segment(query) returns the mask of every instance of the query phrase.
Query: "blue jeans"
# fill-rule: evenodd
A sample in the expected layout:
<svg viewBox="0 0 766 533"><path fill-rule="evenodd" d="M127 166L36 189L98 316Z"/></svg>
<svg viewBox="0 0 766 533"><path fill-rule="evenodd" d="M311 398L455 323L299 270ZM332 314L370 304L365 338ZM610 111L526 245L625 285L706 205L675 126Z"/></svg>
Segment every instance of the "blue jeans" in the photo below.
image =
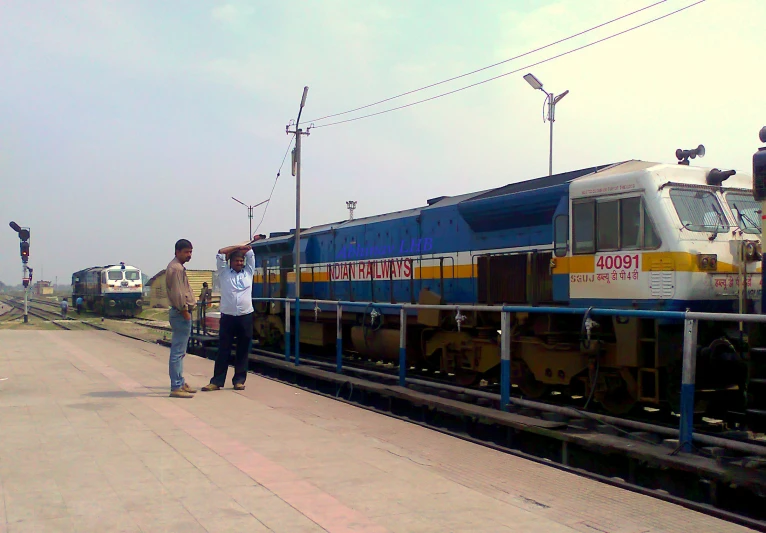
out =
<svg viewBox="0 0 766 533"><path fill-rule="evenodd" d="M172 337L170 350L169 367L169 373L171 384L171 390L175 390L180 388L184 385L183 370L183 360L191 333L192 327L191 320L185 320L182 314L178 312L174 307L169 310L169 319L172 331Z"/></svg>

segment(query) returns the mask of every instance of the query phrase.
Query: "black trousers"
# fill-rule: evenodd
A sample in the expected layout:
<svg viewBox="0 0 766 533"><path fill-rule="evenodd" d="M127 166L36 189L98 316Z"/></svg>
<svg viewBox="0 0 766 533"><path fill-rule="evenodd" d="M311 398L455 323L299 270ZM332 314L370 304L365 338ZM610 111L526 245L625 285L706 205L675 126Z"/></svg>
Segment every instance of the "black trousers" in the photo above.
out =
<svg viewBox="0 0 766 533"><path fill-rule="evenodd" d="M247 376L249 354L253 335L253 312L238 317L221 313L219 329L219 349L215 360L214 373L211 383L220 387L224 386L231 356L233 342L236 338L235 370L232 382L234 384L244 384Z"/></svg>

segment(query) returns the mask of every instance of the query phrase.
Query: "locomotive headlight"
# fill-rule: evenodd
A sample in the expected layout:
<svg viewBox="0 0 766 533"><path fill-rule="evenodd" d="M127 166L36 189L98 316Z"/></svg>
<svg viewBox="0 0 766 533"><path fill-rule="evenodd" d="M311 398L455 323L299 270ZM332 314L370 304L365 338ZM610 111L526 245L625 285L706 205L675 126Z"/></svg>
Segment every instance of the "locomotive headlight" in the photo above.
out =
<svg viewBox="0 0 766 533"><path fill-rule="evenodd" d="M114 307L116 304L115 300L110 300L109 302L109 306L112 307Z"/></svg>
<svg viewBox="0 0 766 533"><path fill-rule="evenodd" d="M746 261L755 261L760 260L762 256L761 249L761 245L759 242L749 241L745 241L744 246L744 255Z"/></svg>
<svg viewBox="0 0 766 533"><path fill-rule="evenodd" d="M698 254L698 266L700 270L705 271L713 271L717 269L717 254Z"/></svg>

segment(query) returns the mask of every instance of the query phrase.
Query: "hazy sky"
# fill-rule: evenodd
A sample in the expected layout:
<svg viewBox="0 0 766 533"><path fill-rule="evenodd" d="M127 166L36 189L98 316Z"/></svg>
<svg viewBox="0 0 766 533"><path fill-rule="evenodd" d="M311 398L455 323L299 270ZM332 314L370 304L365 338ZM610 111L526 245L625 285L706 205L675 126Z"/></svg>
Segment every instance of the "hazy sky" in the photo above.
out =
<svg viewBox="0 0 766 533"><path fill-rule="evenodd" d="M196 247L189 268L213 268L216 249L248 238L247 210L229 198L233 196L252 204L267 198L289 140L284 126L296 116L304 84L310 87L302 121L353 108L511 57L647 5L654 0L462 1L445 0L256 2L156 1L31 1L0 4L0 281L20 283L19 241L7 221L32 227L31 264L37 277L68 283L73 270L125 260L153 275L171 260L175 240L188 237ZM750 173L752 153L758 148L758 131L766 122L763 22L766 18L764 0L709 0L686 11L598 45L529 69L553 92L571 91L557 107L554 137L554 173L627 159L675 162L674 150L704 144L708 152L701 164ZM346 219L346 199L358 200L357 217L420 206L429 198L475 191L548 174L548 125L542 122L543 95L523 82L523 72L415 107L343 125L314 129L303 141L302 227ZM519 60L367 110L375 111L443 92L532 63L685 6L694 0L670 0L635 16ZM295 192L288 159L259 232L285 231L295 227Z"/></svg>

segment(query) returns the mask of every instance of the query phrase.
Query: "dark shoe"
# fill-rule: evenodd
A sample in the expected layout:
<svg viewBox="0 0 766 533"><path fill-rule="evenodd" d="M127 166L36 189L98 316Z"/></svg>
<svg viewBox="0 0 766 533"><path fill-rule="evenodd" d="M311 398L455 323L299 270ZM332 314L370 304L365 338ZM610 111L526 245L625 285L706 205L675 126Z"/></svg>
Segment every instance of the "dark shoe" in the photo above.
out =
<svg viewBox="0 0 766 533"><path fill-rule="evenodd" d="M185 382L181 389L192 394L196 393L197 391L197 390L191 387L186 383Z"/></svg>
<svg viewBox="0 0 766 533"><path fill-rule="evenodd" d="M193 398L193 394L190 393L186 391L181 388L173 390L172 390L170 394L170 397L181 398Z"/></svg>
<svg viewBox="0 0 766 533"><path fill-rule="evenodd" d="M220 387L214 384L211 383L201 388L202 391L215 391L220 390Z"/></svg>
<svg viewBox="0 0 766 533"><path fill-rule="evenodd" d="M243 383L239 383L233 385L234 390L244 390L245 388L245 384Z"/></svg>

